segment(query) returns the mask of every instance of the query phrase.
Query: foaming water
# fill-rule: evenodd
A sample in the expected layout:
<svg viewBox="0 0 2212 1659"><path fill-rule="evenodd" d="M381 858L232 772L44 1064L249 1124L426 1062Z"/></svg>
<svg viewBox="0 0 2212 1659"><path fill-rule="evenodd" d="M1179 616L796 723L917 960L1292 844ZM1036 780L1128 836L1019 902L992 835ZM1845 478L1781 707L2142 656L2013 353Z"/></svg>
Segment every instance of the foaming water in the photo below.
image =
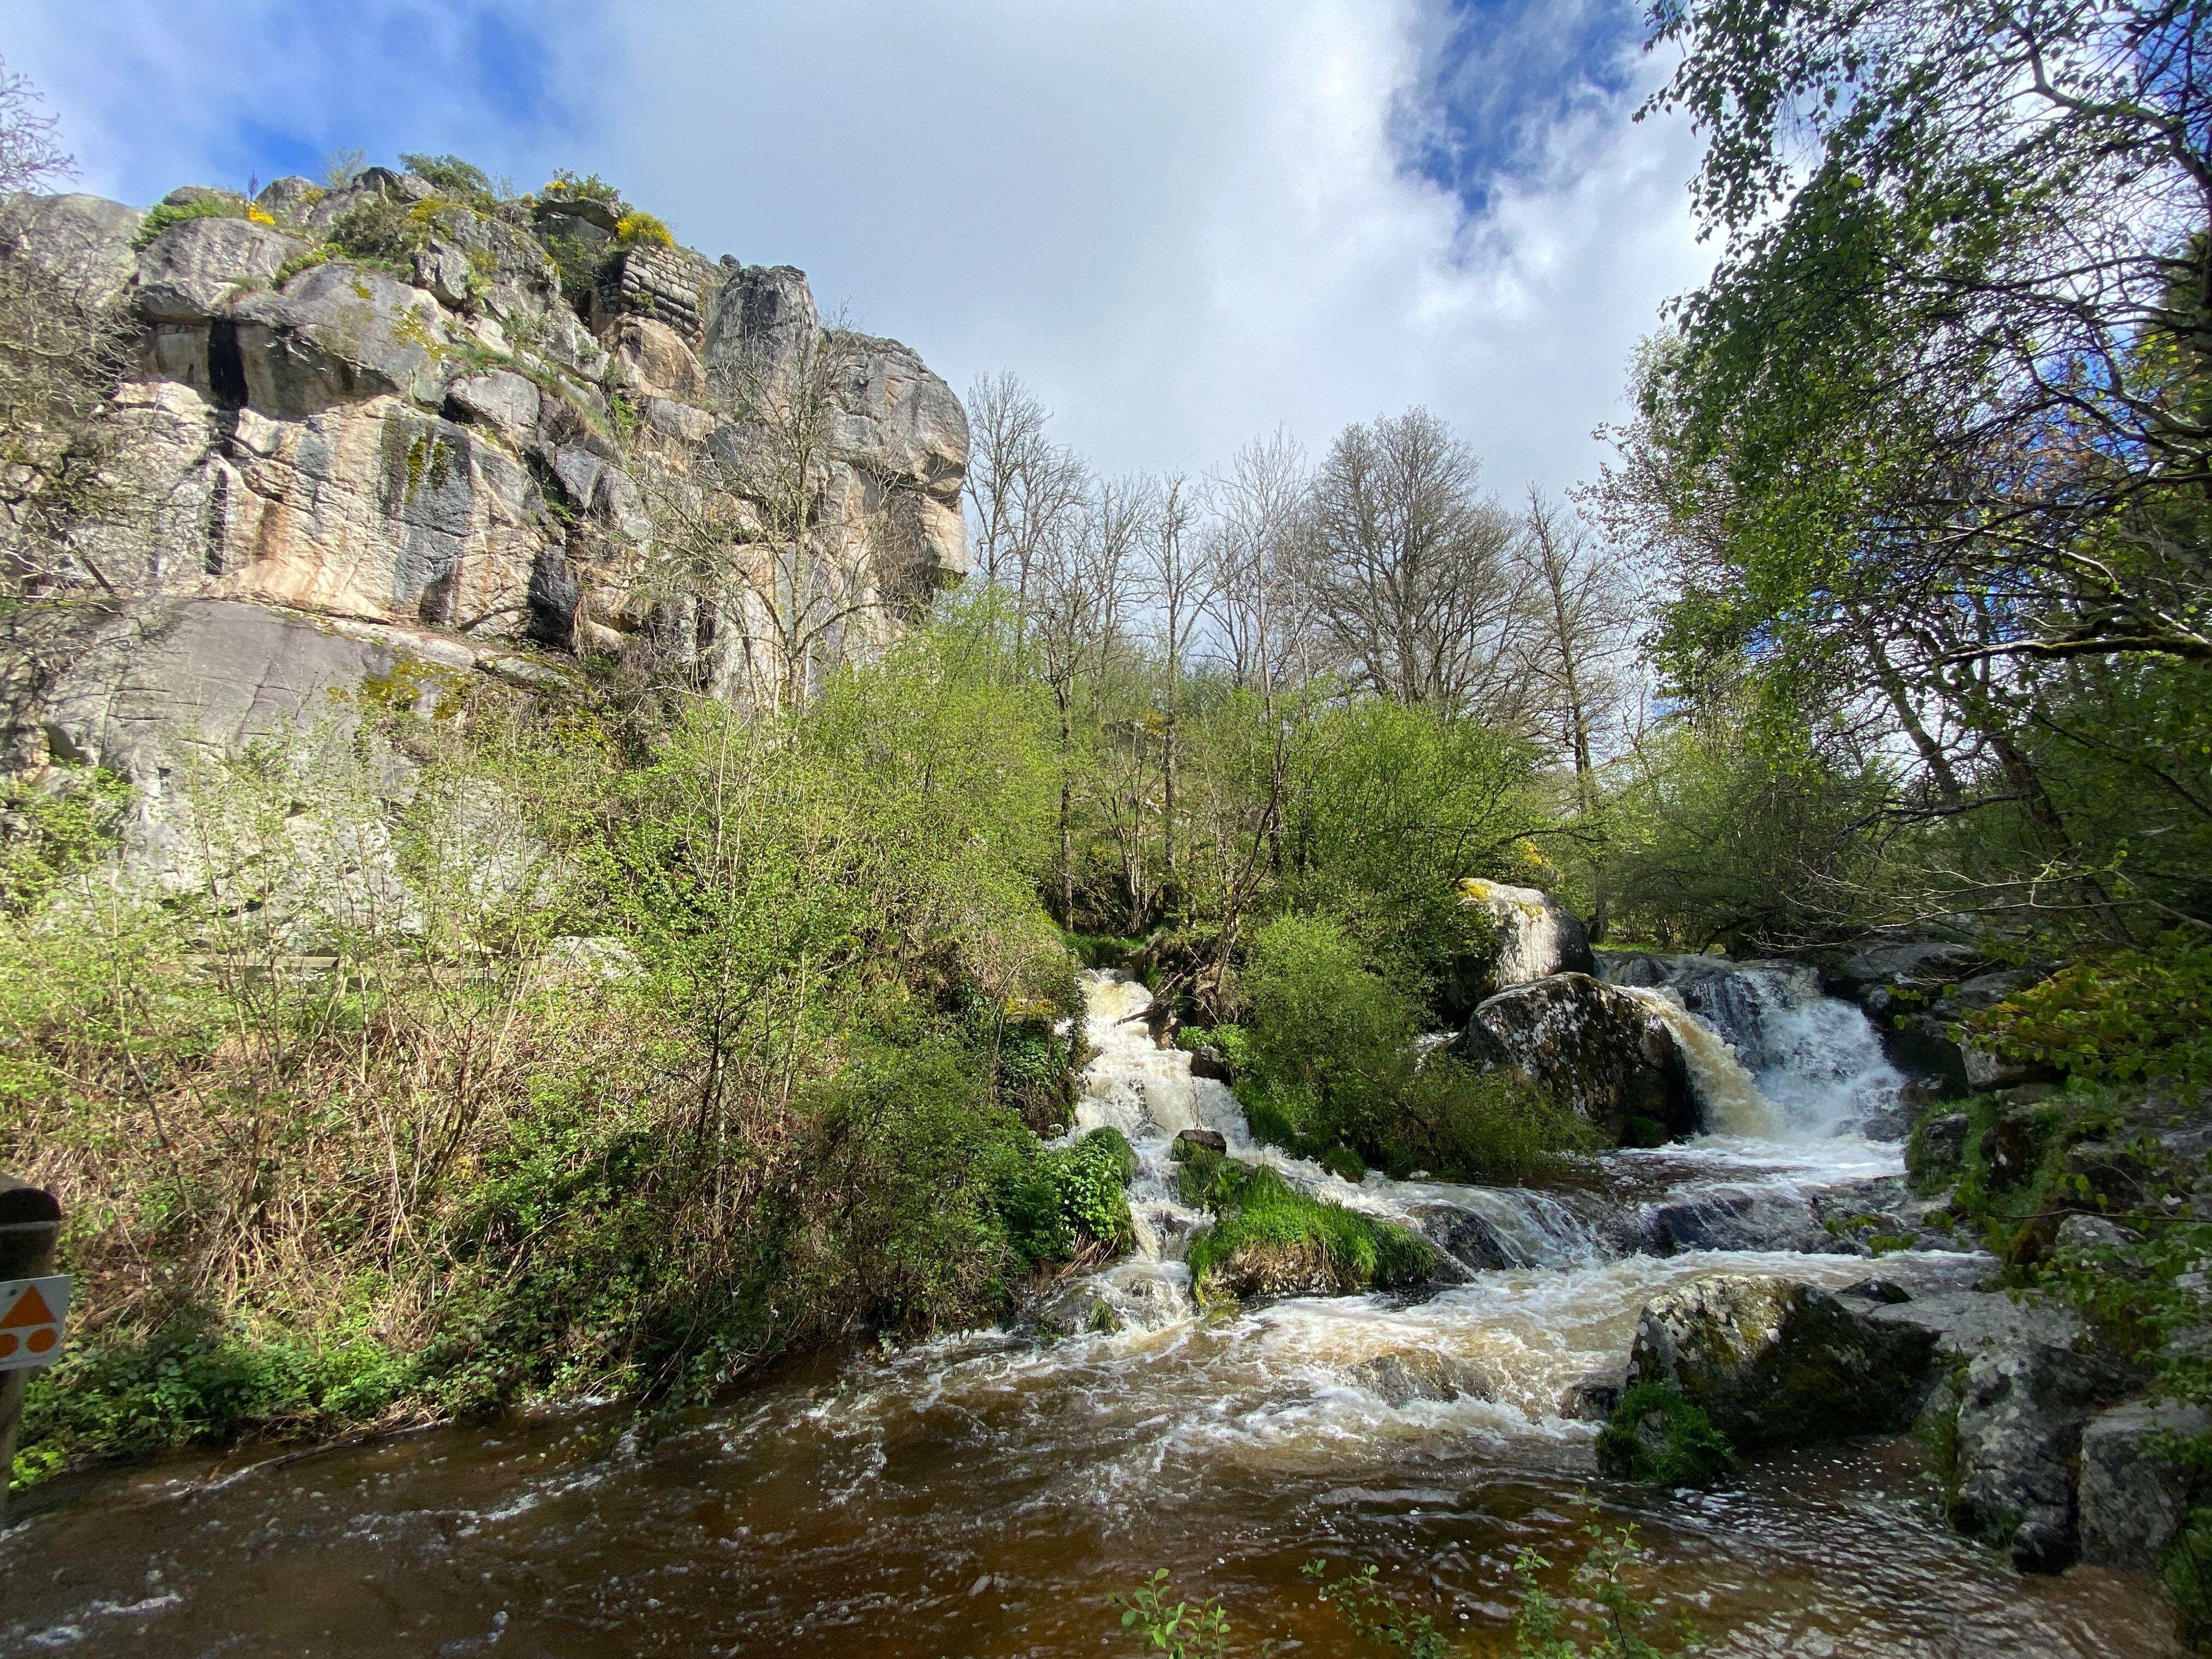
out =
<svg viewBox="0 0 2212 1659"><path fill-rule="evenodd" d="M1774 1136L1782 1127L1779 1115L1725 1039L1665 990L1630 986L1617 988L1651 1008L1671 1030L1684 1058L1707 1124L1715 1133L1739 1136Z"/></svg>
<svg viewBox="0 0 2212 1659"><path fill-rule="evenodd" d="M2057 1581L2027 1580L1942 1524L1939 1491L1906 1441L1858 1443L1760 1463L1717 1493L1660 1493L1601 1482L1593 1468L1594 1425L1562 1413L1578 1383L1620 1372L1643 1304L1666 1288L1719 1269L1774 1272L1838 1288L1869 1273L1860 1257L1773 1249L1639 1254L1616 1224L1657 1204L1784 1202L1896 1172L1896 1148L1860 1139L1714 1136L1686 1146L1608 1155L1583 1188L1496 1189L1372 1176L1355 1186L1253 1141L1233 1095L1150 1039L1142 987L1091 975L1078 1129L1113 1122L1138 1150L1139 1250L1072 1291L1110 1302L1121 1329L1054 1340L1012 1328L796 1362L727 1405L646 1435L613 1411L545 1416L482 1431L451 1430L213 1475L206 1462L82 1479L46 1492L0 1540L0 1652L410 1655L780 1654L1028 1656L1127 1652L1110 1599L1165 1565L1182 1594L1224 1596L1251 1644L1272 1633L1340 1653L1345 1636L1297 1577L1307 1559L1373 1565L1483 1652L1507 1651L1515 1555L1531 1546L1565 1568L1582 1551L1580 1493L1642 1529L1664 1623L1692 1614L1720 1652L2159 1658L2178 1653L2167 1620L2141 1580L2079 1567ZM1207 1127L1319 1194L1451 1237L1469 1217L1492 1261L1430 1293L1298 1299L1200 1315L1181 1255L1199 1218L1175 1199L1169 1147L1183 1127ZM1985 1258L1907 1251L1882 1258L1881 1274L1919 1292L1978 1279Z"/></svg>

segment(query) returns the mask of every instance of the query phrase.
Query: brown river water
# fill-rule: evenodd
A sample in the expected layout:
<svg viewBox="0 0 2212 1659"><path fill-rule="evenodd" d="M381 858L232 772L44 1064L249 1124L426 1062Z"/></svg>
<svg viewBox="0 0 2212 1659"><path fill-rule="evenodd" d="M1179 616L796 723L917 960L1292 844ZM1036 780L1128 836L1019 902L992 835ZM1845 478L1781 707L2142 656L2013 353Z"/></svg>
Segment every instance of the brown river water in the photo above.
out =
<svg viewBox="0 0 2212 1659"><path fill-rule="evenodd" d="M1303 1562L1376 1565L1401 1599L1431 1610L1476 1653L1510 1652L1515 1556L1531 1545L1564 1568L1580 1558L1588 1519L1636 1522L1649 1549L1635 1578L1668 1638L1687 1616L1712 1654L2156 1656L2179 1653L2164 1605L2148 1578L2080 1566L2056 1578L2027 1577L1942 1524L1937 1486L1910 1438L1850 1443L1760 1462L1717 1492L1660 1493L1599 1479L1591 1425L1558 1415L1561 1390L1623 1360L1641 1304L1663 1287L1723 1267L1782 1272L1839 1288L1869 1274L1863 1259L1785 1250L1630 1254L1604 1218L1659 1200L1782 1212L1821 1186L1895 1172L1897 1150L1853 1137L1792 1137L1820 1096L1764 1068L1757 1085L1779 1103L1771 1139L1738 1136L1609 1160L1605 1191L1543 1195L1370 1179L1356 1189L1302 1164L1285 1170L1328 1195L1388 1214L1462 1206L1523 1261L1422 1296L1299 1299L1204 1316L1190 1309L1177 1243L1196 1218L1174 1203L1165 1174L1166 1136L1206 1121L1253 1153L1231 1097L1142 1039L1140 988L1095 976L1083 1121L1131 1129L1146 1164L1133 1191L1144 1248L1076 1295L1116 1310L1119 1332L1055 1339L1018 1328L794 1362L723 1406L641 1435L627 1412L595 1407L256 1462L207 1457L59 1481L18 1503L0 1540L0 1655L635 1655L1133 1656L1111 1599L1164 1566L1180 1595L1221 1596L1250 1651L1270 1635L1316 1655L1358 1651L1298 1575ZM1882 1273L1911 1288L1973 1282L1989 1264L1972 1256L1918 1251L1884 1258ZM1838 1026L1796 1056L1838 1090L1869 1087L1856 1034Z"/></svg>

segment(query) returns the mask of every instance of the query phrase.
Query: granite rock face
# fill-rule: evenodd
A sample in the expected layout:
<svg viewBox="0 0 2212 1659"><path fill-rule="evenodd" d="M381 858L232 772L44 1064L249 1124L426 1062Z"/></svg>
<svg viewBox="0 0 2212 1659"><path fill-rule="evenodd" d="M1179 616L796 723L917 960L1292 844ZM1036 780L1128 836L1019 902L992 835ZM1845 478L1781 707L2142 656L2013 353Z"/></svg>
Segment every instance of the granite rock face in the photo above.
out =
<svg viewBox="0 0 2212 1659"><path fill-rule="evenodd" d="M99 754L139 780L228 729L228 686L222 653L150 643L247 628L235 606L275 607L296 619L266 623L271 638L337 622L443 643L467 669L516 679L526 657L549 657L540 683L559 683L564 659L605 656L738 700L754 693L764 646L744 605L677 597L655 582L657 500L705 509L732 526L722 592L758 586L755 471L698 465L702 456L752 454L761 445L758 409L731 393L732 368L823 360L838 371L822 393L828 453L809 474L815 556L856 602L842 647L864 654L896 633L907 604L968 568L960 505L969 445L964 412L948 386L901 343L823 328L803 272L714 263L682 247L623 243L602 203L544 203L534 210L447 201L425 178L372 168L343 190L279 179L256 201L188 186L171 204L214 209L137 245L142 215L93 196L15 196L0 204L0 260L22 261L118 307L135 331L135 363L112 399L133 511L82 531L82 558L54 550L40 600L95 604L100 626L31 628L39 672L9 670L4 735L17 770ZM179 711L169 746L112 710L143 704ZM350 255L364 224L402 239L369 259ZM321 696L278 672L261 696Z"/></svg>
<svg viewBox="0 0 2212 1659"><path fill-rule="evenodd" d="M2212 1432L2212 1419L2203 1409L2175 1404L2135 1403L2106 1411L2087 1422L2081 1435L2078 1498L2081 1555L2086 1562L2148 1571L2154 1568L2185 1525L2191 1504L2201 1498L2206 1478L2172 1454L2175 1443Z"/></svg>
<svg viewBox="0 0 2212 1659"><path fill-rule="evenodd" d="M1478 1006L1457 1042L1459 1053L1477 1064L1517 1066L1553 1097L1619 1139L1636 1118L1658 1123L1670 1135L1687 1134L1697 1127L1698 1110L1686 1061L1668 1024L1649 1004L1582 973L1559 973L1503 991Z"/></svg>
<svg viewBox="0 0 2212 1659"><path fill-rule="evenodd" d="M1936 1370L1919 1419L1949 1450L1950 1520L1960 1530L2008 1552L2021 1571L2057 1571L2075 1559L2080 1548L2075 1481L2085 1425L2099 1407L2123 1398L2141 1381L2127 1365L2103 1349L2080 1320L2063 1309L2017 1303L2001 1294L1951 1291L1872 1310L1867 1317L1878 1325L1921 1333L1931 1342Z"/></svg>

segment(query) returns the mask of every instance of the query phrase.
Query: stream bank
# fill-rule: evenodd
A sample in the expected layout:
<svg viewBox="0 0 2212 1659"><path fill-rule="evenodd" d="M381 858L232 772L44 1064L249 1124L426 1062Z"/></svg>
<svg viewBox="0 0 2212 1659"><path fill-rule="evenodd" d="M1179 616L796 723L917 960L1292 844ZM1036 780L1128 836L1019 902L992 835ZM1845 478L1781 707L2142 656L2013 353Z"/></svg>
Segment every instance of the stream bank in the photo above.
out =
<svg viewBox="0 0 2212 1659"><path fill-rule="evenodd" d="M1845 1442L1762 1460L1720 1490L1667 1493L1599 1480L1591 1453L1597 1426L1564 1410L1581 1382L1623 1364L1640 1308L1665 1290L1718 1270L1771 1273L1839 1290L1873 1273L1863 1242L1822 1224L1822 1208L1901 1188L1899 1148L1850 1133L1767 1140L1734 1136L1605 1157L1583 1184L1542 1191L1369 1178L1357 1186L1252 1143L1232 1095L1149 1038L1141 986L1100 974L1086 980L1092 1048L1078 1125L1121 1127L1137 1151L1138 1251L1065 1295L1108 1303L1118 1331L1006 1329L800 1363L648 1444L616 1413L537 1417L210 1474L208 1461L63 1480L26 1505L0 1544L0 1653L576 1653L1054 1654L1109 1650L1110 1597L1165 1565L1182 1591L1222 1595L1246 1632L1289 1634L1340 1651L1340 1630L1297 1578L1305 1559L1379 1564L1394 1589L1435 1602L1470 1639L1504 1642L1520 1548L1577 1559L1583 1492L1645 1533L1650 1588L1668 1626L1690 1613L1723 1652L2161 1656L2176 1652L2168 1617L2144 1577L2091 1566L2030 1577L1946 1523L1940 1485L1908 1437ZM1449 1237L1449 1212L1469 1218L1461 1282L1420 1292L1301 1298L1197 1314L1177 1249L1198 1220L1175 1199L1167 1147L1184 1127L1206 1127L1316 1194ZM1980 1281L1989 1259L1959 1249L1887 1252L1879 1272L1917 1296ZM1783 1068L1784 1116L1858 1101L1815 1043Z"/></svg>

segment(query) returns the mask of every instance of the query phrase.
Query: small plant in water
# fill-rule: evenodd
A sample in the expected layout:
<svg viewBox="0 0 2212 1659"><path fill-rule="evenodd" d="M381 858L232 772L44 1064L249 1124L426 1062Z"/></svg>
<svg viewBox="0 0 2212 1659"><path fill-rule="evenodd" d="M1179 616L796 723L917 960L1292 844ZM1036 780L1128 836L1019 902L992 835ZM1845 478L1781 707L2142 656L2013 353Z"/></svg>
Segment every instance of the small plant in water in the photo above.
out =
<svg viewBox="0 0 2212 1659"><path fill-rule="evenodd" d="M1435 1627L1432 1614L1407 1613L1376 1583L1376 1568L1370 1565L1332 1583L1325 1583L1326 1565L1316 1559L1302 1568L1302 1575L1321 1584L1320 1599L1332 1606L1356 1637L1376 1645L1405 1653L1412 1659L1444 1659L1457 1650Z"/></svg>
<svg viewBox="0 0 2212 1659"><path fill-rule="evenodd" d="M1593 1541L1589 1552L1571 1573L1571 1581L1577 1595L1572 1603L1562 1603L1544 1589L1537 1575L1552 1564L1533 1548L1523 1547L1516 1560L1516 1571L1523 1585L1515 1623L1516 1652L1523 1659L1674 1659L1674 1655L1645 1639L1639 1629L1653 1611L1651 1604L1634 1598L1624 1577L1643 1553L1633 1524L1609 1529L1595 1519L1579 1529ZM1698 1632L1685 1620L1683 1642L1694 1644ZM1587 1637L1590 1644L1585 1649L1576 1638ZM1579 1610L1595 1602L1595 1613Z"/></svg>
<svg viewBox="0 0 2212 1659"><path fill-rule="evenodd" d="M1167 1604L1169 1573L1162 1568L1128 1597L1115 1596L1115 1603L1122 1607L1121 1628L1140 1632L1145 1640L1144 1653L1169 1655L1171 1659L1225 1659L1230 1653L1230 1620L1217 1598L1210 1598L1200 1607L1185 1601ZM1260 1652L1264 1656L1273 1652L1273 1643L1262 1643Z"/></svg>
<svg viewBox="0 0 2212 1659"><path fill-rule="evenodd" d="M1595 1518L1579 1530L1591 1540L1589 1551L1571 1573L1571 1599L1562 1602L1543 1587L1539 1575L1553 1565L1532 1547L1521 1550L1514 1565L1522 1585L1514 1628L1517 1659L1678 1659L1699 1640L1694 1626L1684 1620L1680 1650L1659 1648L1641 1633L1654 1608L1632 1595L1626 1577L1644 1553L1632 1524L1609 1529ZM1328 1583L1327 1565L1316 1559L1300 1570L1357 1639L1418 1659L1446 1659L1464 1650L1437 1629L1431 1613L1409 1612L1378 1584L1376 1567L1368 1565ZM1199 1606L1180 1601L1169 1605L1168 1572L1161 1569L1128 1597L1115 1596L1123 1629L1142 1632L1146 1654L1166 1654L1173 1659L1229 1659L1231 1621L1216 1597ZM1278 1650L1272 1640L1258 1649L1263 1657ZM1585 1496L1581 1504L1594 1514L1597 1505Z"/></svg>

